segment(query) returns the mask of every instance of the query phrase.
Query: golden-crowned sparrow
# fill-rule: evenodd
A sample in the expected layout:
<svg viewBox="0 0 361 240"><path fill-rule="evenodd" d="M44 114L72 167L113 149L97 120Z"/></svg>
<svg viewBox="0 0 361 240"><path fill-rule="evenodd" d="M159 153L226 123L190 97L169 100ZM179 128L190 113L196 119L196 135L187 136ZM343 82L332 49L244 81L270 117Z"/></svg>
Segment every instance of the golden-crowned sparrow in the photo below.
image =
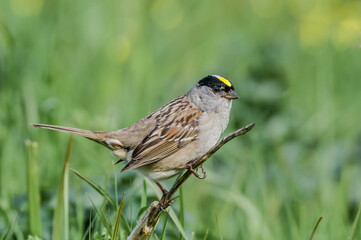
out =
<svg viewBox="0 0 361 240"><path fill-rule="evenodd" d="M177 174L185 168L189 169L197 176L190 163L203 155L213 147L217 142L221 134L227 126L229 119L230 110L232 105L232 100L240 98L235 92L233 84L227 79L217 75L209 75L200 80L188 93L174 99L164 106L142 119L127 128L111 131L93 131L74 128L41 124L32 124L37 127L45 128L65 132L82 136L97 142L112 150L115 155L120 158L120 161L125 160L126 164L122 171L136 169L156 182L160 180L169 178Z"/></svg>

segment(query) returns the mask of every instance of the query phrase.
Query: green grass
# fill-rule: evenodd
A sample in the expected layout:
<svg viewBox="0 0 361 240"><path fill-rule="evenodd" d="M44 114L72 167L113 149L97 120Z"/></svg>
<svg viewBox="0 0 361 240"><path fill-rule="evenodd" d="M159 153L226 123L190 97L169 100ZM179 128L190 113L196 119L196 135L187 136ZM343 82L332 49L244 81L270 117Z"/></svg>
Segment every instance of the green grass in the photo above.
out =
<svg viewBox="0 0 361 240"><path fill-rule="evenodd" d="M311 234L310 239L311 240L313 240L314 237L318 227L323 218L322 215L318 220Z"/></svg>
<svg viewBox="0 0 361 240"><path fill-rule="evenodd" d="M124 204L124 199L125 195L124 193L120 204L118 209L116 221L113 228L112 239L113 240L119 239L118 238L118 232L121 219L123 206Z"/></svg>
<svg viewBox="0 0 361 240"><path fill-rule="evenodd" d="M73 141L73 136L71 135L69 139L66 155L63 166L62 174L61 176L57 194L57 200L56 205L54 210L53 225L52 239L54 240L69 239L69 181L69 164L71 152Z"/></svg>
<svg viewBox="0 0 361 240"><path fill-rule="evenodd" d="M30 235L37 237L41 237L41 225L40 200L39 179L39 175L38 152L38 145L36 142L26 141L27 154L28 162L27 168L28 172L28 190L27 188L28 196L28 209L29 207L28 214Z"/></svg>
<svg viewBox="0 0 361 240"><path fill-rule="evenodd" d="M121 173L122 164L114 165L115 158L103 147L80 137L75 136L69 168L75 169L83 178L70 171L67 181L62 175L68 138L66 134L32 128L31 123L48 123L97 130L110 130L128 126L192 87L196 81L208 74L221 74L232 81L241 99L234 102L227 133L254 121L257 125L251 132L228 143L206 163L207 179L201 181L192 177L184 186L167 217L162 217L152 239L220 239L220 232L223 239L309 239L319 217L324 216L313 236L313 240L332 239L361 239L360 209L361 193L361 139L360 82L361 5L359 1L292 0L198 1L84 1L5 0L0 2L0 239L26 239L30 236L40 235L42 239L51 239L54 230L53 217L60 207L57 197L59 185L70 186L64 202L68 207L69 230L59 230L70 239L105 239L112 235L123 193L125 194L117 236L124 240L145 207L159 198L153 185L132 171ZM174 179L164 183L169 189Z"/></svg>

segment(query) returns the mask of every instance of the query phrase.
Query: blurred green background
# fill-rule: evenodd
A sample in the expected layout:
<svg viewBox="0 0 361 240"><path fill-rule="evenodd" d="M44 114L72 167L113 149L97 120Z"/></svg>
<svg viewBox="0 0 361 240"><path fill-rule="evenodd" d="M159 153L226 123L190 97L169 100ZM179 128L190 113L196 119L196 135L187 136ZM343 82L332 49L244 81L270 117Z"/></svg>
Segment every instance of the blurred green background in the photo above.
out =
<svg viewBox="0 0 361 240"><path fill-rule="evenodd" d="M209 74L219 74L232 81L241 99L234 102L227 133L253 122L257 125L251 132L228 143L207 162L208 179L201 181L193 177L183 186L183 192L173 205L178 215L184 215L186 235L191 239L308 239L319 217L324 217L315 235L315 239L346 239L353 234L353 239L361 239L361 225L356 218L361 196L361 2L356 0L302 1L297 0L191 1L169 0L143 1L88 1L1 0L0 5L0 237L23 239L34 234L29 226L28 172L25 140L38 142L38 174L41 204L41 237L49 240L53 228L52 219L69 135L33 128L29 123L47 123L96 130L111 130L128 126L174 98L188 91L199 79ZM125 192L124 216L134 226L141 203L143 179L133 172L120 173L122 165L113 166L114 159L106 148L79 137L75 137L69 165L93 180L118 198ZM96 213L89 199L97 206L102 205L102 197L70 171L69 205L69 239L81 239ZM167 223L166 239L179 239L181 235L171 220ZM88 239L109 239L100 233L103 227L99 219ZM114 211L104 207L110 222L115 222ZM161 234L164 217L152 239L158 239ZM149 185L147 204L156 198ZM123 239L127 232L121 228ZM178 206L184 199L184 208ZM171 187L172 180L165 184Z"/></svg>

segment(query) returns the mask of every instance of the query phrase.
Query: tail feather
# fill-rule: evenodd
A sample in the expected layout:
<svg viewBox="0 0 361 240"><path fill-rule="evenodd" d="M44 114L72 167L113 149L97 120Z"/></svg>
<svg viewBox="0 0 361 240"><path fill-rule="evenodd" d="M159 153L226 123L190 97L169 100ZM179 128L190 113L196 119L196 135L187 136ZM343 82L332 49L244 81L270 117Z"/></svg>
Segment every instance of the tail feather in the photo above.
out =
<svg viewBox="0 0 361 240"><path fill-rule="evenodd" d="M33 124L34 127L44 128L47 129L54 130L67 133L79 135L93 140L100 140L107 136L106 135L107 132L99 131L93 131L75 128L59 126L54 125L42 124Z"/></svg>

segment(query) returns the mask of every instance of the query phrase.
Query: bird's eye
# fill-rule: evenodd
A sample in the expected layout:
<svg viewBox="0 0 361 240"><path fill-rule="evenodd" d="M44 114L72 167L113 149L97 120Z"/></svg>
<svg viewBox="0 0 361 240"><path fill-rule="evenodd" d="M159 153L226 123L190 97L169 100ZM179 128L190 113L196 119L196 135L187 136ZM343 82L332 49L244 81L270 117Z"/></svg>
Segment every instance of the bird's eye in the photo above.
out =
<svg viewBox="0 0 361 240"><path fill-rule="evenodd" d="M218 87L214 87L213 90L214 92L218 92L222 90Z"/></svg>

